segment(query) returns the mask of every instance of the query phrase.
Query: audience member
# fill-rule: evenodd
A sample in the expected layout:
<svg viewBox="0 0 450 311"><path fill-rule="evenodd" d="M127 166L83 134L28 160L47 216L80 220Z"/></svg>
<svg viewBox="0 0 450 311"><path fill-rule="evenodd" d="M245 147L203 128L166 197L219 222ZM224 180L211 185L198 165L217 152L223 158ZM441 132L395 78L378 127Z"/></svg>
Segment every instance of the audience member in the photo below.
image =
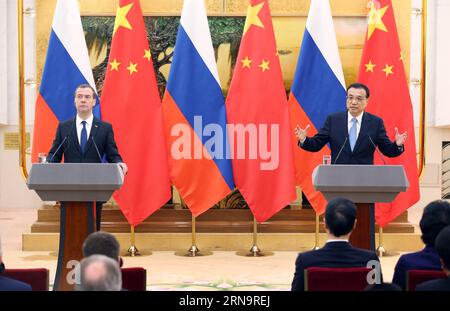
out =
<svg viewBox="0 0 450 311"><path fill-rule="evenodd" d="M1 238L0 240L0 291L31 291L32 289L30 285L23 282L18 281L4 276L2 275L5 269L5 267L2 256Z"/></svg>
<svg viewBox="0 0 450 311"><path fill-rule="evenodd" d="M122 287L122 280L120 268L117 261L106 256L102 255L92 255L83 259L80 264L80 285L76 288L81 291L120 291Z"/></svg>
<svg viewBox="0 0 450 311"><path fill-rule="evenodd" d="M323 248L299 254L296 261L296 269L292 284L292 291L304 291L304 272L307 268L312 267L366 267L370 260L380 261L374 252L353 247L349 242L349 238L356 224L356 216L357 212L355 204L347 199L341 198L337 198L328 202L325 214L325 226L328 236L328 240Z"/></svg>
<svg viewBox="0 0 450 311"><path fill-rule="evenodd" d="M441 230L441 231L438 235L435 242L435 247L439 255L443 271L448 278L442 279L431 280L418 285L417 284L416 291L450 291L450 226L448 226Z"/></svg>
<svg viewBox="0 0 450 311"><path fill-rule="evenodd" d="M445 226L450 225L450 203L442 200L438 200L430 203L425 207L420 223L420 226L422 234L422 239L425 245L424 249L420 251L403 255L399 259L396 265L392 282L399 285L404 291L406 288L406 279L407 271L412 270L441 270L441 263L437 252L434 245L436 237Z"/></svg>
<svg viewBox="0 0 450 311"><path fill-rule="evenodd" d="M120 245L118 241L115 236L107 232L99 231L89 234L89 235L84 242L82 248L84 257L88 257L92 255L103 255L108 257L118 262L120 267L124 264L120 255Z"/></svg>

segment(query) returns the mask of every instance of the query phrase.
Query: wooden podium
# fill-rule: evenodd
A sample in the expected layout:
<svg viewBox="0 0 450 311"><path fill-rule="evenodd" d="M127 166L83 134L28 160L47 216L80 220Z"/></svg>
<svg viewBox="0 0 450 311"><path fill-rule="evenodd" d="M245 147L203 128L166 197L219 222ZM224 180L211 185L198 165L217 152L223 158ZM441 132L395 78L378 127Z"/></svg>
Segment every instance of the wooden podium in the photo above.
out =
<svg viewBox="0 0 450 311"><path fill-rule="evenodd" d="M114 191L122 186L124 177L121 169L117 164L101 163L74 163L56 164L47 163L32 165L27 183L28 188L34 190L43 201L61 201L60 236L57 268L53 290L73 290L74 286L78 279L74 269L83 257L82 252L82 245L87 236L94 231L95 217L94 201L108 201Z"/></svg>
<svg viewBox="0 0 450 311"><path fill-rule="evenodd" d="M312 177L315 188L323 194L327 200L339 197L344 197L354 202L357 206L357 222L356 227L350 238L350 243L356 247L375 250L375 235L374 228L375 224L373 203L377 202L382 203L392 202L399 193L407 190L409 183L406 175L403 166L399 165L320 165L314 169Z"/></svg>

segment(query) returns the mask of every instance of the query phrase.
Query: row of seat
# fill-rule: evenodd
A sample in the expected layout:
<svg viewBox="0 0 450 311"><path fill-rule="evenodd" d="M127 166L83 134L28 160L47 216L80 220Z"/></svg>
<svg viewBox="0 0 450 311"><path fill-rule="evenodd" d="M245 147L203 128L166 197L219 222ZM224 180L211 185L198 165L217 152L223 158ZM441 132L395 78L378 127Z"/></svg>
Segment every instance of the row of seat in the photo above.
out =
<svg viewBox="0 0 450 311"><path fill-rule="evenodd" d="M310 291L363 291L367 286L367 276L370 271L370 268L328 268L314 267L305 270L305 290ZM32 269L6 269L3 275L7 277L21 281L31 285L33 291L49 291L49 270L42 268L34 268ZM129 268L122 268L122 287L130 291L146 291L146 279L147 273L146 269L139 267L133 267ZM443 271L423 270L410 270L407 274L407 290L414 291L417 285L428 280L446 277Z"/></svg>
<svg viewBox="0 0 450 311"><path fill-rule="evenodd" d="M49 270L44 268L32 268L30 269L6 269L2 275L13 279L21 281L30 285L33 291L49 291ZM122 288L126 289L130 291L146 291L146 284L147 273L146 269L139 267L131 267L129 268L122 268Z"/></svg>
<svg viewBox="0 0 450 311"><path fill-rule="evenodd" d="M331 268L313 267L305 270L305 290L310 291L363 291L368 285L367 277L370 270L369 268ZM443 271L427 270L409 270L407 273L407 278L406 282L408 291L415 291L417 285L429 280L441 278L447 278Z"/></svg>

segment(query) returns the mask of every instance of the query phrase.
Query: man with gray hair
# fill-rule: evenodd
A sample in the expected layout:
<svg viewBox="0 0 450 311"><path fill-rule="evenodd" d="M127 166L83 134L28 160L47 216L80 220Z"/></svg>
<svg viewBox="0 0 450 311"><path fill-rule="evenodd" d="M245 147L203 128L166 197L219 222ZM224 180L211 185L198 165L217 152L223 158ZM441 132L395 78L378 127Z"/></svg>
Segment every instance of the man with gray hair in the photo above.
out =
<svg viewBox="0 0 450 311"><path fill-rule="evenodd" d="M118 262L104 255L93 255L83 259L80 264L80 284L77 289L80 291L120 291L122 287L122 277Z"/></svg>
<svg viewBox="0 0 450 311"><path fill-rule="evenodd" d="M1 276L5 269L5 266L3 262L2 255L1 240L1 236L0 238L0 291L31 291L32 289L30 285L4 276Z"/></svg>

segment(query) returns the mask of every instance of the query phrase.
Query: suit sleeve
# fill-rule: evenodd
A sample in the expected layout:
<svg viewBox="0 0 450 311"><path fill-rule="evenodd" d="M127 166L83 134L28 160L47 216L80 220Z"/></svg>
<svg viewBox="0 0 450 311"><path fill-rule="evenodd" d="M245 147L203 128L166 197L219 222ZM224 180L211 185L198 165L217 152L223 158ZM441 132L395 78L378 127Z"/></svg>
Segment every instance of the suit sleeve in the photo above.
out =
<svg viewBox="0 0 450 311"><path fill-rule="evenodd" d="M394 283L398 285L404 290L406 289L406 273L403 258L403 256L401 256L398 261L395 267L392 283Z"/></svg>
<svg viewBox="0 0 450 311"><path fill-rule="evenodd" d="M401 147L397 146L396 143L390 140L386 133L383 120L381 118L378 127L376 140L376 144L380 150L385 156L390 157L396 157L402 154L404 150L403 146Z"/></svg>
<svg viewBox="0 0 450 311"><path fill-rule="evenodd" d="M106 158L109 163L116 163L123 162L123 161L120 155L115 141L112 126L110 125L108 129L107 140L105 145L106 147L105 152Z"/></svg>
<svg viewBox="0 0 450 311"><path fill-rule="evenodd" d="M304 265L302 264L301 255L298 255L295 265L295 271L294 276L291 287L291 291L304 291L304 274L305 268L304 270Z"/></svg>
<svg viewBox="0 0 450 311"><path fill-rule="evenodd" d="M329 115L326 120L324 125L314 137L307 137L303 143L304 144L299 144L299 146L306 151L315 152L319 151L329 142L330 136L331 119Z"/></svg>
<svg viewBox="0 0 450 311"><path fill-rule="evenodd" d="M62 160L63 151L64 149L62 145L59 149L57 153L55 153L58 148L60 145L63 139L62 137L62 133L61 124L58 124L54 140L50 149L47 156L48 161L50 161L50 158L52 163L60 163Z"/></svg>

